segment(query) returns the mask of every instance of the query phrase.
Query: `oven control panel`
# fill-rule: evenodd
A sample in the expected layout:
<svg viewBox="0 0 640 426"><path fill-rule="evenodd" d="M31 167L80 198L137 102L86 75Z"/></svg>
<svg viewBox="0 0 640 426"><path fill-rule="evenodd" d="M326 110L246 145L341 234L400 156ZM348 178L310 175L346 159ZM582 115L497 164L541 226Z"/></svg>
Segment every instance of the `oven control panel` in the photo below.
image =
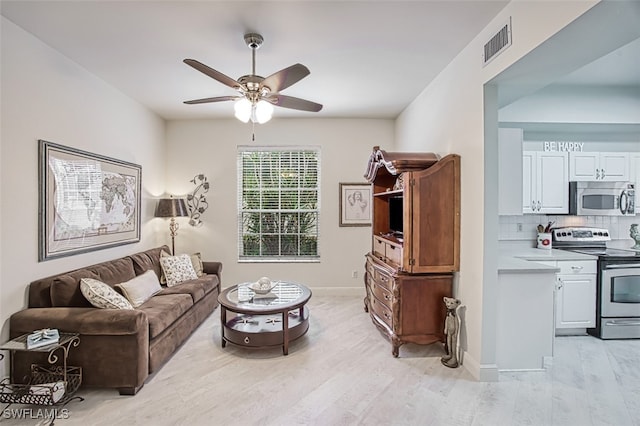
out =
<svg viewBox="0 0 640 426"><path fill-rule="evenodd" d="M603 228L581 227L560 227L553 229L553 240L559 242L603 242L610 241L611 238L608 230Z"/></svg>

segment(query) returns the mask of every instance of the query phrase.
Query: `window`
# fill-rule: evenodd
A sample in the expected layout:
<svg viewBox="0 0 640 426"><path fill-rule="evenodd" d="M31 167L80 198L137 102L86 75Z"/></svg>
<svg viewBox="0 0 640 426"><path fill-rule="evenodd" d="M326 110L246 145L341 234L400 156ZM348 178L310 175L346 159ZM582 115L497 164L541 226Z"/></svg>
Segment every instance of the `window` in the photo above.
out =
<svg viewBox="0 0 640 426"><path fill-rule="evenodd" d="M320 149L315 147L259 147L239 146L238 151L238 198L239 260L280 260L284 261L315 260L319 259L318 247Z"/></svg>

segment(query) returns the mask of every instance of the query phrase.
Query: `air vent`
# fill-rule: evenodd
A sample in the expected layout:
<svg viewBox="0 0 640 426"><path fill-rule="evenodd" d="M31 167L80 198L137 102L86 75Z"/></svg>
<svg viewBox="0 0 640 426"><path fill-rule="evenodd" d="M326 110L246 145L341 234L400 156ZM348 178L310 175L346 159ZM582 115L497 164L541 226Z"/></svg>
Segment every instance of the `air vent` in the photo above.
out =
<svg viewBox="0 0 640 426"><path fill-rule="evenodd" d="M511 16L508 20L500 29L484 46L483 59L483 66L487 64L503 51L510 46L512 42Z"/></svg>

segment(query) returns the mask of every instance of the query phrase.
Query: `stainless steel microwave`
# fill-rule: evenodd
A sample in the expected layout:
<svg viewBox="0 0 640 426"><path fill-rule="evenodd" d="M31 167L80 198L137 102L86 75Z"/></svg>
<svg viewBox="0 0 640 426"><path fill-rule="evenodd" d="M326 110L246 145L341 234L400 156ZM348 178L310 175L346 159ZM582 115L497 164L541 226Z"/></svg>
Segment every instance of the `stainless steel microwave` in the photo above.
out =
<svg viewBox="0 0 640 426"><path fill-rule="evenodd" d="M574 181L569 183L569 214L576 215L626 216L635 216L635 189L633 183L625 182L612 182Z"/></svg>

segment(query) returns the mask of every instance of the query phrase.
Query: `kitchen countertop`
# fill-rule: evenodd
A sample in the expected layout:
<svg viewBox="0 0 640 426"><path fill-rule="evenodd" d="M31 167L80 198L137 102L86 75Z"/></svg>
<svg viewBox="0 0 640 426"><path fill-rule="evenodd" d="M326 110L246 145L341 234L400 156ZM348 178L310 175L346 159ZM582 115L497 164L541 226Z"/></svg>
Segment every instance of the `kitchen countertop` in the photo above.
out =
<svg viewBox="0 0 640 426"><path fill-rule="evenodd" d="M533 248L525 248L520 248L505 250L501 250L498 262L498 274L531 273L554 273L559 272L559 268L539 263L544 261L587 260L597 260L596 256L555 249L550 250Z"/></svg>

